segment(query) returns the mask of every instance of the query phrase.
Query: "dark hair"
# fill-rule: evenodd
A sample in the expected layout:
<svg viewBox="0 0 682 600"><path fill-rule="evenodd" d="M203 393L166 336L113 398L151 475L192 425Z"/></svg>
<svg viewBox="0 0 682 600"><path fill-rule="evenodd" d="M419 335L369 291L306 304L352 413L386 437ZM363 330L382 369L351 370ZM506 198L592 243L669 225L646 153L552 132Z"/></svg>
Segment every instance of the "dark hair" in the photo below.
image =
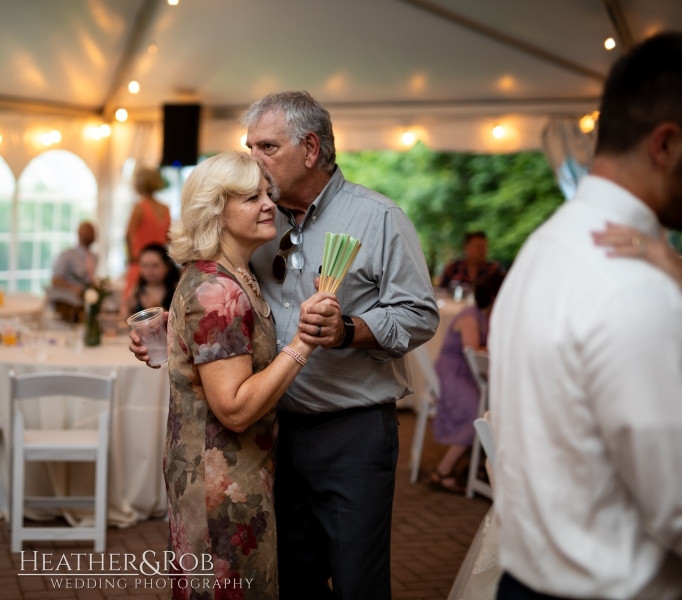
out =
<svg viewBox="0 0 682 600"><path fill-rule="evenodd" d="M486 239L487 241L487 236L485 232L483 231L473 231L465 233L464 240L464 245L469 244L467 243L473 239L479 238Z"/></svg>
<svg viewBox="0 0 682 600"><path fill-rule="evenodd" d="M169 267L165 278L163 282L166 290L166 294L162 303L163 307L168 311L176 288L180 277L179 270L174 262L168 254L166 246L158 243L152 243L143 247L138 256L138 263L142 255L146 252L154 252L161 257L164 263ZM136 294L139 301L139 293L146 287L147 283L144 277L140 274L138 281Z"/></svg>
<svg viewBox="0 0 682 600"><path fill-rule="evenodd" d="M663 122L673 122L682 128L682 33L669 32L652 37L633 48L613 65L606 82L602 98L598 126L596 153L621 154L629 151L656 127Z"/></svg>
<svg viewBox="0 0 682 600"><path fill-rule="evenodd" d="M499 271L494 271L478 278L475 285L474 295L476 304L479 309L484 309L490 306L498 293L504 279L504 274Z"/></svg>

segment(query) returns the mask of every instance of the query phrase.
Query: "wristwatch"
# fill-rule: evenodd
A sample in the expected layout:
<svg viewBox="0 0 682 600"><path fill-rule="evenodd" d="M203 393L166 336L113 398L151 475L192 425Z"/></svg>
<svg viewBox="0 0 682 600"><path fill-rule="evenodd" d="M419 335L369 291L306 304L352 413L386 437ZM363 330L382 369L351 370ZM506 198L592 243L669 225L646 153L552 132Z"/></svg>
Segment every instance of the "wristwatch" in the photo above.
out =
<svg viewBox="0 0 682 600"><path fill-rule="evenodd" d="M351 316L345 315L341 315L344 322L345 330L345 334L343 342L338 346L337 346L332 349L344 349L350 346L354 338L355 326Z"/></svg>

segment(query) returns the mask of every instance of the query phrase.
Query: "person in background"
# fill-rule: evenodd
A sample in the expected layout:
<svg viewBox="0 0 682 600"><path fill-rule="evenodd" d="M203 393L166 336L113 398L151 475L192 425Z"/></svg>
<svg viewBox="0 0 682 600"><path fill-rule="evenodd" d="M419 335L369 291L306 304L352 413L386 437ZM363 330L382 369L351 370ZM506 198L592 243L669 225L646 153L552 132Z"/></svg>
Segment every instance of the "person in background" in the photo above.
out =
<svg viewBox="0 0 682 600"><path fill-rule="evenodd" d="M475 306L467 306L456 316L446 337L435 366L440 382L440 398L432 425L434 438L437 443L449 446L431 477L431 484L434 489L456 493L464 493L464 488L458 481L453 471L458 460L471 445L474 438L473 422L478 417L479 401L479 392L464 353L464 349L468 347L478 351L486 348L489 316L495 299L503 280L502 272L495 271L480 278L475 287Z"/></svg>
<svg viewBox="0 0 682 600"><path fill-rule="evenodd" d="M465 234L463 251L465 256L445 266L439 285L442 288L449 288L459 283L474 287L478 278L486 274L495 272L504 273L498 262L487 261L488 246L487 237L484 231L473 231Z"/></svg>
<svg viewBox="0 0 682 600"><path fill-rule="evenodd" d="M84 313L83 294L89 285L95 282L96 278L95 274L98 258L90 249L96 238L96 231L94 226L91 222L85 221L78 226L78 246L61 251L53 265L52 286L47 295L62 320L71 323L83 321Z"/></svg>
<svg viewBox="0 0 682 600"><path fill-rule="evenodd" d="M611 222L635 229L628 241L638 255L646 253L645 239L660 240L663 227L682 230L682 32L654 35L618 58L607 77L601 103L596 148L590 174L580 181L576 195L527 239L504 282L491 317L489 344L491 420L496 451L495 494L500 564L504 571L498 590L498 600L573 598L578 599L679 600L682 590L682 361L682 294L676 281L644 260L615 259L594 243L593 235Z"/></svg>
<svg viewBox="0 0 682 600"><path fill-rule="evenodd" d="M126 233L126 242L129 262L122 302L127 303L129 297L138 281L139 275L139 256L142 249L149 244L156 243L164 245L168 245L168 233L171 221L169 208L154 197L154 193L166 187L166 183L157 169L141 168L134 175L134 188L140 194L140 198L133 208L129 221Z"/></svg>
<svg viewBox="0 0 682 600"><path fill-rule="evenodd" d="M169 256L164 245L153 243L144 247L141 251L138 259L140 276L136 285L126 301L123 318L126 318L135 313L144 309L160 306L168 310L180 276L179 271L175 263Z"/></svg>

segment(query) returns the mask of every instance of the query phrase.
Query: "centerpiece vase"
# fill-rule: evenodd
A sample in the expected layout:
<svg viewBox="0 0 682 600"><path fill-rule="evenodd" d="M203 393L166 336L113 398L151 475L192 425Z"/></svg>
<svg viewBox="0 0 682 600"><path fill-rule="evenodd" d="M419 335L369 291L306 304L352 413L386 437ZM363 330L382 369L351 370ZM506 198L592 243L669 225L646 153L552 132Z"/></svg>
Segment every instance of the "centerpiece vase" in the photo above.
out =
<svg viewBox="0 0 682 600"><path fill-rule="evenodd" d="M95 347L101 345L101 337L102 333L99 318L99 305L86 305L86 317L84 335L84 345L90 347Z"/></svg>

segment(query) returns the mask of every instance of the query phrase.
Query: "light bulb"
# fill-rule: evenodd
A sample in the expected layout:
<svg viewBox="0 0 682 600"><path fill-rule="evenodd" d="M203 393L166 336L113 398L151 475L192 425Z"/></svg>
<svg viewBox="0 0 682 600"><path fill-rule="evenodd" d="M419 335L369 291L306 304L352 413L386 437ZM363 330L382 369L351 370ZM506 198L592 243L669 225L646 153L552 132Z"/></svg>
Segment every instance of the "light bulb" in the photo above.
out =
<svg viewBox="0 0 682 600"><path fill-rule="evenodd" d="M604 41L604 47L609 51L615 48L616 46L616 41L611 36Z"/></svg>
<svg viewBox="0 0 682 600"><path fill-rule="evenodd" d="M123 108L119 108L115 113L115 118L120 122L124 122L128 119L128 114L127 110Z"/></svg>
<svg viewBox="0 0 682 600"><path fill-rule="evenodd" d="M406 146L410 146L414 144L416 140L416 137L414 133L410 131L407 131L402 134L401 139L402 143Z"/></svg>
<svg viewBox="0 0 682 600"><path fill-rule="evenodd" d="M139 82L133 80L129 82L128 86L129 92L133 94L137 94L140 90L140 86Z"/></svg>
<svg viewBox="0 0 682 600"><path fill-rule="evenodd" d="M500 125L496 125L492 130L492 134L496 139L500 139L504 137L506 134L505 128Z"/></svg>

